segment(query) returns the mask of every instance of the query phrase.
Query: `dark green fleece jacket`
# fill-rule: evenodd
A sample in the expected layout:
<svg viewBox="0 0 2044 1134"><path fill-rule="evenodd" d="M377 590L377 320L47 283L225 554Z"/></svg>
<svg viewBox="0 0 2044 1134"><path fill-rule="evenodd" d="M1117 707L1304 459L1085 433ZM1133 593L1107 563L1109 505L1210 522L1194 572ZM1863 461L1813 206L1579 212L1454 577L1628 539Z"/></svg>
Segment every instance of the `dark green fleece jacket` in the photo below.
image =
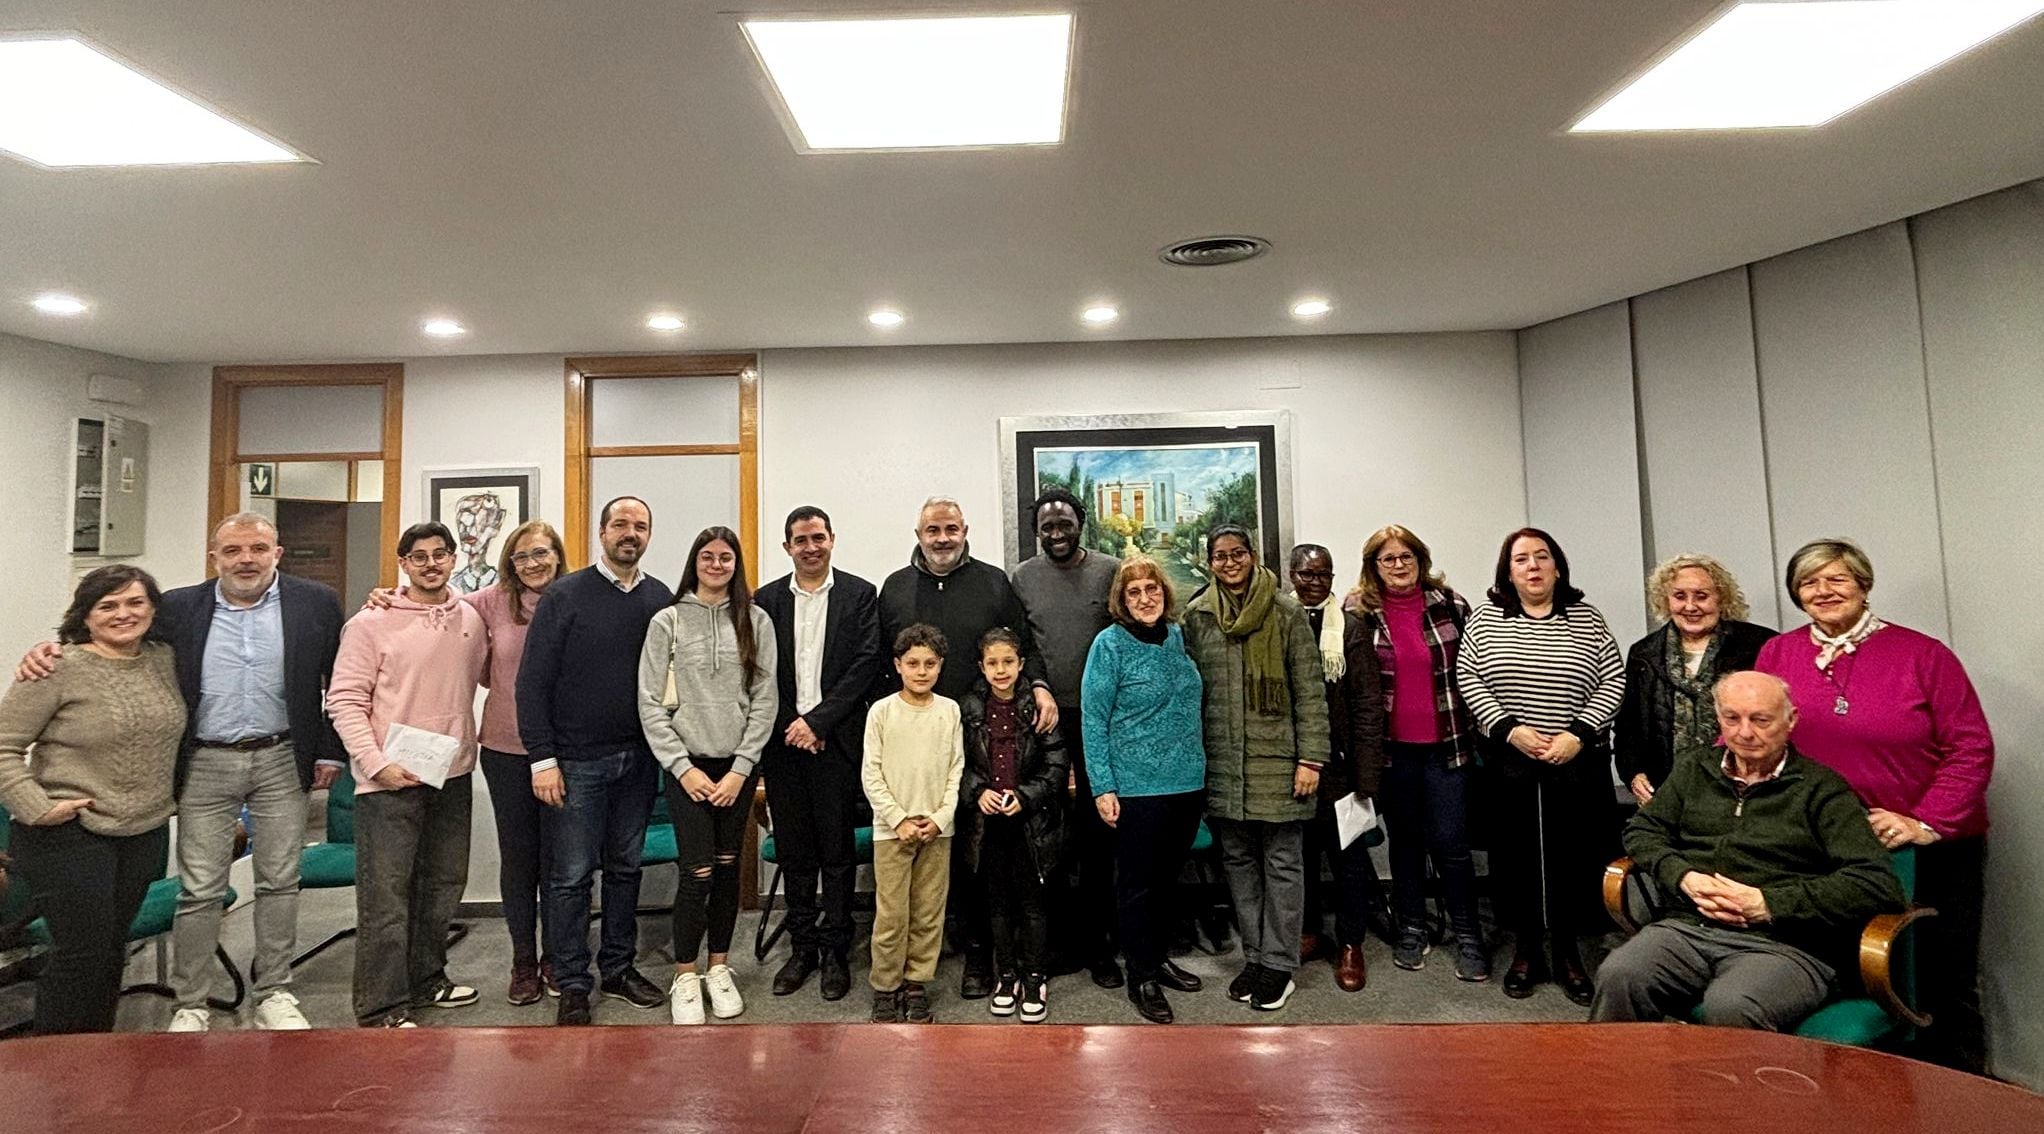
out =
<svg viewBox="0 0 2044 1134"><path fill-rule="evenodd" d="M1771 920L1748 930L1809 952L1849 973L1857 938L1870 916L1903 909L1904 897L1887 852L1872 833L1866 810L1840 775L1791 749L1779 777L1746 787L1724 773L1720 749L1693 749L1677 755L1670 777L1629 823L1624 834L1625 850L1661 887L1668 917L1725 927L1702 916L1680 889L1680 879L1690 871L1722 875L1762 890Z"/></svg>

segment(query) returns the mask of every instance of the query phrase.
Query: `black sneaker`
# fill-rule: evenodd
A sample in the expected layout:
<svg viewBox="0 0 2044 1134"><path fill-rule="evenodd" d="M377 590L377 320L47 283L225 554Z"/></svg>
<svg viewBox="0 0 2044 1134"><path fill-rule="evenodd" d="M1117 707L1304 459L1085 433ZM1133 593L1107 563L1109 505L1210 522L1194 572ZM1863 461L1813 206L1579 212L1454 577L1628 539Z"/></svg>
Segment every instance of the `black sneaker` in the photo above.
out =
<svg viewBox="0 0 2044 1134"><path fill-rule="evenodd" d="M560 993L558 1000L556 1026L585 1026L591 1024L591 1012L587 993L569 990L565 990Z"/></svg>
<svg viewBox="0 0 2044 1134"><path fill-rule="evenodd" d="M1020 978L1012 975L1003 975L997 978L989 1002L990 1014L999 1017L1006 1017L1014 1014L1021 996Z"/></svg>
<svg viewBox="0 0 2044 1134"><path fill-rule="evenodd" d="M1252 962L1245 965L1242 971L1231 982L1227 990L1230 999L1240 1002L1248 1003L1252 1001L1254 991L1259 985L1264 973L1271 971L1257 963Z"/></svg>
<svg viewBox="0 0 2044 1134"><path fill-rule="evenodd" d="M1047 1016L1047 975L1039 973L1032 973L1023 978L1020 1002L1020 1018L1027 1023L1041 1023Z"/></svg>
<svg viewBox="0 0 2044 1134"><path fill-rule="evenodd" d="M990 959L968 952L960 986L960 998L967 1000L984 999L992 992L995 981Z"/></svg>
<svg viewBox="0 0 2044 1134"><path fill-rule="evenodd" d="M932 1022L933 1018L926 988L922 984L912 983L905 983L900 990L902 1018L905 1022L913 1024L927 1024Z"/></svg>
<svg viewBox="0 0 2044 1134"><path fill-rule="evenodd" d="M614 976L605 978L601 983L600 990L605 997L624 1000L636 1008L649 1009L657 1007L666 1002L666 995L633 967L629 966Z"/></svg>
<svg viewBox="0 0 2044 1134"><path fill-rule="evenodd" d="M821 977L819 983L821 998L826 1001L840 1001L848 994L851 982L847 961L844 955L827 950L821 957Z"/></svg>
<svg viewBox="0 0 2044 1134"><path fill-rule="evenodd" d="M1277 1011L1283 1008L1297 987L1290 972L1265 968L1260 981L1253 990L1250 1006L1260 1011Z"/></svg>
<svg viewBox="0 0 2044 1134"><path fill-rule="evenodd" d="M1424 968L1424 958L1432 948L1425 929L1414 926L1408 926L1401 929L1393 951L1393 961L1395 966L1408 971L1418 971Z"/></svg>
<svg viewBox="0 0 2044 1134"><path fill-rule="evenodd" d="M897 991L876 991L874 993L870 1020L874 1023L898 1023L902 1021L900 998Z"/></svg>
<svg viewBox="0 0 2044 1134"><path fill-rule="evenodd" d="M1490 954L1479 938L1465 938L1457 939L1455 953L1455 974L1458 980L1475 983L1487 982L1491 974Z"/></svg>
<svg viewBox="0 0 2044 1134"><path fill-rule="evenodd" d="M772 983L771 990L773 996L786 996L798 991L807 980L820 967L816 953L797 949L777 972Z"/></svg>

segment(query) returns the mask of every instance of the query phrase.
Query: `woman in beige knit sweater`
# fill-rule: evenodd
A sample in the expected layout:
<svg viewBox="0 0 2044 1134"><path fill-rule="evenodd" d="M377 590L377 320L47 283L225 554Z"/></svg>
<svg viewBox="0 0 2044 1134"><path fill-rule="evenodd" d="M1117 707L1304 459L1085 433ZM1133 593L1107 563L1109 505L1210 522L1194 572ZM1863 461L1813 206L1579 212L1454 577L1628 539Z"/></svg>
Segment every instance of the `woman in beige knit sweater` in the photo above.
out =
<svg viewBox="0 0 2044 1134"><path fill-rule="evenodd" d="M54 941L38 982L34 1029L40 1034L113 1030L128 929L151 883L165 875L176 760L187 720L170 646L157 639L154 622L161 595L153 577L133 566L115 565L94 570L81 581L59 628L59 641L83 647L63 653L49 679L15 684L0 700L0 803L13 819L11 847L15 868L33 893Z"/></svg>

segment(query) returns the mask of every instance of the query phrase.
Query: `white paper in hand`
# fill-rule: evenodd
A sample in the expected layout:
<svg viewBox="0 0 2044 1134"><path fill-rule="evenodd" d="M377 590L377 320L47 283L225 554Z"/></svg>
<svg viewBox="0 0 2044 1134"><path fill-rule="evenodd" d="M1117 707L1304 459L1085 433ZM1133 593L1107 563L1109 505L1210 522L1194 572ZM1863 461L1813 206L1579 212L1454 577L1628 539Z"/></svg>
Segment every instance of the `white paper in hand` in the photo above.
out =
<svg viewBox="0 0 2044 1134"><path fill-rule="evenodd" d="M1363 834L1378 827L1379 823L1373 801L1352 793L1336 800L1333 805L1341 847L1345 849Z"/></svg>
<svg viewBox="0 0 2044 1134"><path fill-rule="evenodd" d="M383 743L386 758L408 770L423 783L436 789L442 788L461 746L459 738L399 724L392 724Z"/></svg>

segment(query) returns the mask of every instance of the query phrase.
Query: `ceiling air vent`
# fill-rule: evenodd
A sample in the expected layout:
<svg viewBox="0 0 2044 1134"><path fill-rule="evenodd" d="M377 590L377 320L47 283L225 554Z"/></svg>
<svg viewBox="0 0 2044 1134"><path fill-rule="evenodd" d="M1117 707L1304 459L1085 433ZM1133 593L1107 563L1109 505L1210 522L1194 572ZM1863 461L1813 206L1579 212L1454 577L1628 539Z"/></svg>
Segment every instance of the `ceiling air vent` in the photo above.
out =
<svg viewBox="0 0 2044 1134"><path fill-rule="evenodd" d="M1210 267L1237 263L1260 256L1270 249L1269 242L1257 237L1234 235L1204 237L1178 242L1164 248L1160 253L1160 259L1168 264L1192 267Z"/></svg>

